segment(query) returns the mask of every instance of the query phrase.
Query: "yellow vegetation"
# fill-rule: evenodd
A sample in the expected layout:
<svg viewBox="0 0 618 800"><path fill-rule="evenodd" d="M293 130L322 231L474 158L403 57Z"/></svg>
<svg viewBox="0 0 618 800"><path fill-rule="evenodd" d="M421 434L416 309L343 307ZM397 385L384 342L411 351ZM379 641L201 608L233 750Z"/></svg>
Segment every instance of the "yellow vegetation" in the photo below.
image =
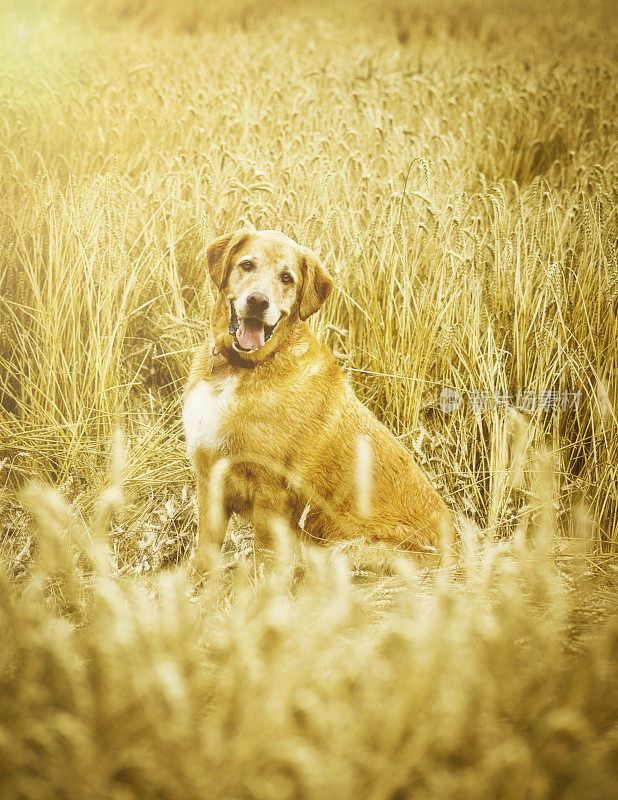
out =
<svg viewBox="0 0 618 800"><path fill-rule="evenodd" d="M616 380L618 363L618 73L613 2L463 2L255 3L132 1L21 0L0 8L0 796L5 797L480 798L609 797L617 780L616 619L580 631L578 613L593 595L590 569L610 572L618 541ZM363 401L411 448L464 523L465 557L436 576L419 575L404 561L353 570L340 554L290 550L283 530L273 574L221 576L215 562L201 589L189 588L181 565L195 534L192 485L180 427L180 395L192 351L204 334L213 297L200 252L214 236L240 225L280 229L318 252L336 279L336 290L313 324L335 353ZM506 410L505 397L540 397L571 395L566 408ZM124 432L124 463L115 463L110 491L108 453L115 430ZM458 392L464 402L449 414L439 406L443 387ZM58 487L65 499L44 489L21 491L33 480ZM492 398L484 411L472 407L480 392ZM242 551L242 529L228 546Z"/></svg>

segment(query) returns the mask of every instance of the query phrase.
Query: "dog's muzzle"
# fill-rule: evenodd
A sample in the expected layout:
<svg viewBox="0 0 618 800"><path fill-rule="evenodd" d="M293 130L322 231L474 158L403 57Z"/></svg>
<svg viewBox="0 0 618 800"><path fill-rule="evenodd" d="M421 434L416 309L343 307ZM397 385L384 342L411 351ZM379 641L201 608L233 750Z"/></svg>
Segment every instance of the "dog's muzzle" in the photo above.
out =
<svg viewBox="0 0 618 800"><path fill-rule="evenodd" d="M259 350L271 337L281 318L273 325L268 325L256 317L248 316L239 318L236 312L233 301L230 304L230 321L229 332L234 338L234 348L239 351L244 352L249 352Z"/></svg>

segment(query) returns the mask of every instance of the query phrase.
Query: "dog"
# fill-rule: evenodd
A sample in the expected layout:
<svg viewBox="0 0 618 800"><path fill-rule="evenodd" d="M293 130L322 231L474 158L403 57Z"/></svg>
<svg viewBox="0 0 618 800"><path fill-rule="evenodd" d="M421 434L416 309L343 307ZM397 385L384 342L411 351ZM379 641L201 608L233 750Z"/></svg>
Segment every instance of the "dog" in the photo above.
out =
<svg viewBox="0 0 618 800"><path fill-rule="evenodd" d="M333 288L333 279L314 254L276 230L241 230L219 237L207 247L205 261L218 292L211 316L213 339L201 345L194 356L184 397L183 420L188 456L197 477L198 532L197 569L211 545L221 546L233 511L254 523L256 546L271 548L274 519L283 519L302 536L319 543L359 541L422 555L438 552L441 541L452 539L453 525L448 508L409 452L358 399L328 348L315 337L306 320L322 306Z"/></svg>

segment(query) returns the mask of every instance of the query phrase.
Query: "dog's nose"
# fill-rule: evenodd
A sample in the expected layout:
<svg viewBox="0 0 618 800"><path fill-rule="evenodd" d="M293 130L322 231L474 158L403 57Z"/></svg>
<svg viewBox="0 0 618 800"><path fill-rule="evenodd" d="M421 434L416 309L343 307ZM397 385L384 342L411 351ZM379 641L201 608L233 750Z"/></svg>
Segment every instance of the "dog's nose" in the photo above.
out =
<svg viewBox="0 0 618 800"><path fill-rule="evenodd" d="M254 292L246 297L246 304L248 309L253 312L263 312L269 307L269 299L263 292Z"/></svg>

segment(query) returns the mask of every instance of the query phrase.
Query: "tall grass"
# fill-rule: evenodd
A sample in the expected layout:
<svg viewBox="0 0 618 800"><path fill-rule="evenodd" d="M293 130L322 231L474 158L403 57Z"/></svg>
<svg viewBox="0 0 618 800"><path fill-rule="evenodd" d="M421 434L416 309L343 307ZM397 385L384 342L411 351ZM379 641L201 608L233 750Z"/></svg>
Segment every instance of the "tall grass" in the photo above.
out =
<svg viewBox="0 0 618 800"><path fill-rule="evenodd" d="M612 3L373 2L284 4L203 2L22 0L0 10L0 794L7 798L438 798L608 798L618 784L617 630L614 558L618 545L616 380L618 356L618 227L616 18ZM195 534L193 486L180 429L180 396L192 351L207 333L212 294L201 252L212 237L239 225L279 228L318 252L336 279L336 291L312 324L331 347L357 392L425 467L461 520L461 556L434 574L383 552L370 559L296 546L281 529L271 569L215 555L200 585L184 571ZM506 398L555 391L560 408L507 409ZM463 398L450 414L439 402L443 388ZM237 526L227 547L242 552L249 534ZM499 399L476 411L472 401L480 392ZM564 392L581 394L561 409ZM107 459L115 435L111 483Z"/></svg>
<svg viewBox="0 0 618 800"><path fill-rule="evenodd" d="M617 285L616 75L611 13L599 27L600 4L585 11L543 3L536 14L517 6L507 13L479 2L453 6L340 7L330 23L310 20L304 2L274 17L261 6L228 14L223 6L194 4L196 27L184 32L171 25L172 11L151 3L82 7L63 2L46 13L34 3L2 18L0 225L0 460L6 510L15 510L13 490L32 476L60 485L87 510L98 492L110 433L120 423L127 431L129 508L118 541L124 564L142 564L137 539L178 559L173 542L187 543L192 531L190 483L178 421L180 392L192 348L203 337L212 297L200 253L211 237L240 224L279 228L318 251L336 277L337 289L316 323L365 401L413 451L457 510L476 520L492 539L509 537L515 521L531 517L537 504L529 474L540 450L551 448L558 476L555 500L566 536L573 507L585 502L592 510L591 551L614 552L618 541L616 393ZM475 413L471 396L483 392L499 399L580 392L579 401L549 413L539 408L523 412L524 479L516 493L507 479L513 434L501 402ZM437 402L443 386L465 398L459 410L446 415ZM96 28L82 18L97 9L103 21L117 20L122 5L123 26ZM9 526L21 528L16 511Z"/></svg>

